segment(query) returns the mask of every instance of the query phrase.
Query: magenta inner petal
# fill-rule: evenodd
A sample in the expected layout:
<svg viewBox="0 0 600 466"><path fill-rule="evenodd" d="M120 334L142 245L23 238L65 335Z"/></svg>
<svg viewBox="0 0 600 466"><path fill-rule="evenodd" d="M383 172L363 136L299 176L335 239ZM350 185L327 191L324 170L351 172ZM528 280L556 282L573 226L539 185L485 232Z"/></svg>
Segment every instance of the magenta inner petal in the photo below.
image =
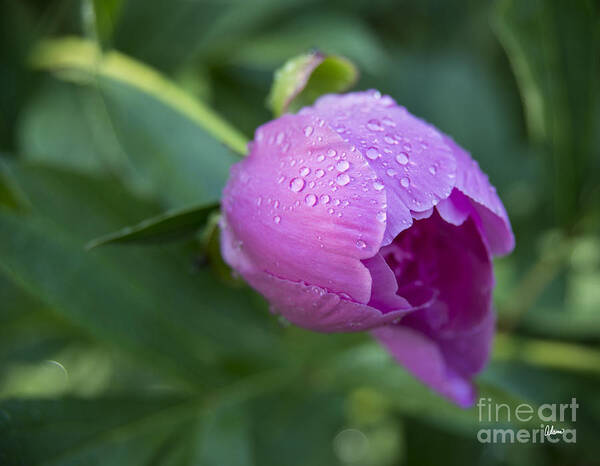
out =
<svg viewBox="0 0 600 466"><path fill-rule="evenodd" d="M404 287L417 285L431 288L437 291L437 297L430 306L406 316L403 320L403 325L410 325L422 331L442 332L449 335L455 332L468 331L483 320L489 309L493 284L492 265L488 253L473 219L469 218L459 226L446 223L437 212L427 219L416 221L412 227L398 235L392 244L381 249L380 253L396 277L400 294L406 297L402 292Z"/></svg>

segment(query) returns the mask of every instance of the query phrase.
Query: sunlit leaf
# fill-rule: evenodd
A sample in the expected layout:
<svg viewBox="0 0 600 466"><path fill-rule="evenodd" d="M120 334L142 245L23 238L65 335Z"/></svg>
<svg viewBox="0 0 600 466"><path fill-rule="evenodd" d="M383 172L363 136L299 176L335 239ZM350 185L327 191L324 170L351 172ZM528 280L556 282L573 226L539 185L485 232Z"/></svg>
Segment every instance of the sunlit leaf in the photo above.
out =
<svg viewBox="0 0 600 466"><path fill-rule="evenodd" d="M288 111L294 112L304 106L312 104L319 96L327 93L340 92L346 90L354 84L358 77L358 71L352 63L343 57L335 56L326 56L319 52L311 52L291 59L276 71L273 84L268 99L268 104L276 117Z"/></svg>
<svg viewBox="0 0 600 466"><path fill-rule="evenodd" d="M77 38L63 38L44 42L37 48L32 56L31 61L34 67L55 72L68 79L78 79L102 77L126 84L142 91L180 112L235 151L243 155L246 150L246 138L231 127L212 110L183 91L161 74L141 63L116 51L102 53L93 42Z"/></svg>

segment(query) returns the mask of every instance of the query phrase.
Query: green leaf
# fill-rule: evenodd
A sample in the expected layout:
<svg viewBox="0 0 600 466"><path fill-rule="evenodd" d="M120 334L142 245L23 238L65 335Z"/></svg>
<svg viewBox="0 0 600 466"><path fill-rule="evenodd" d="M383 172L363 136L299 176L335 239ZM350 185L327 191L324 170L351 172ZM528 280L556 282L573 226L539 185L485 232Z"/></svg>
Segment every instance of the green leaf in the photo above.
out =
<svg viewBox="0 0 600 466"><path fill-rule="evenodd" d="M519 85L531 136L536 140L549 146L552 157L549 186L553 186L557 215L563 225L569 226L580 217L581 195L586 184L594 186L597 180L588 173L589 162L594 155L592 146L598 109L597 89L598 75L598 54L600 50L600 34L597 3L586 0L567 2L559 0L536 0L525 2L514 0L504 0L496 3L494 22L497 35L505 49Z"/></svg>
<svg viewBox="0 0 600 466"><path fill-rule="evenodd" d="M123 6L122 0L88 0L93 5L94 27L96 37L104 44L109 41Z"/></svg>
<svg viewBox="0 0 600 466"><path fill-rule="evenodd" d="M34 103L24 119L20 139L29 159L50 159L55 165L76 167L88 171L116 174L136 192L172 206L215 202L219 199L231 167L238 159L231 149L243 154L246 149L246 139L211 110L154 70L117 52L101 53L94 44L78 39L62 39L42 43L32 57L34 66L55 72L57 76L87 86L88 90L84 93L74 87L63 92L64 98L77 111L68 111L66 106L56 104L59 98L50 87L43 103ZM76 149L61 142L72 138L73 134L90 136L76 136ZM81 115L82 120L69 124L76 116ZM66 134L62 139L56 134Z"/></svg>
<svg viewBox="0 0 600 466"><path fill-rule="evenodd" d="M0 158L0 206L12 210L21 210L26 204L22 194L7 168L4 162Z"/></svg>
<svg viewBox="0 0 600 466"><path fill-rule="evenodd" d="M296 111L304 106L312 104L320 96L327 93L342 92L352 86L358 78L358 70L349 60L338 56L326 56L318 52L311 52L288 60L281 68L276 71L273 84L268 99L268 105L276 117L288 111Z"/></svg>
<svg viewBox="0 0 600 466"><path fill-rule="evenodd" d="M194 400L177 397L150 397L136 395L94 399L69 398L53 400L10 401L0 404L0 462L9 465L53 465L104 464L119 465L150 464L155 455L159 455L164 448L170 449L174 433L178 441L183 435L181 429L187 425L190 419L197 415Z"/></svg>
<svg viewBox="0 0 600 466"><path fill-rule="evenodd" d="M179 238L187 234L194 233L204 226L210 215L214 210L218 208L218 204L194 206L169 211L154 217L145 220L133 226L123 228L113 233L108 234L90 241L87 245L87 249L91 249L103 245L114 243L129 243L158 242L175 238Z"/></svg>
<svg viewBox="0 0 600 466"><path fill-rule="evenodd" d="M144 206L130 197L111 182L82 177L57 171L20 169L18 179L31 199L35 215L23 216L0 214L0 268L14 281L69 322L83 329L86 333L130 355L143 364L178 382L193 386L218 384L231 377L225 360L237 367L262 367L277 360L276 337L265 326L269 319L262 300L242 288L233 292L213 276L207 267L192 268L195 251L183 245L154 248L101 249L86 253L83 247L91 231L114 228L125 223L123 213L144 210Z"/></svg>
<svg viewBox="0 0 600 466"><path fill-rule="evenodd" d="M134 87L171 107L187 117L239 154L245 154L247 139L223 120L212 110L186 93L157 71L117 51L101 52L93 42L73 37L43 41L34 52L31 59L32 65L36 68L52 71L67 79L106 78Z"/></svg>

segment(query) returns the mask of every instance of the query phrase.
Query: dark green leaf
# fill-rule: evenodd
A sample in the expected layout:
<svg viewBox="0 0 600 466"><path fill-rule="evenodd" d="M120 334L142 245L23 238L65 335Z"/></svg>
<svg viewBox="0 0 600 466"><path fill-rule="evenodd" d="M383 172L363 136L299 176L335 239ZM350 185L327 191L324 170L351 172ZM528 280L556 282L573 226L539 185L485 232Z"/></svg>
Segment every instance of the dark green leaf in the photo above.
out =
<svg viewBox="0 0 600 466"><path fill-rule="evenodd" d="M173 433L186 424L196 413L193 400L174 397L159 397L129 396L86 400L79 399L11 401L0 404L0 462L6 466L27 465L53 465L104 464L129 466L150 464L151 459L172 440Z"/></svg>
<svg viewBox="0 0 600 466"><path fill-rule="evenodd" d="M90 334L134 356L148 367L154 367L163 373L195 385L219 383L227 374L225 367L217 366L227 360L242 368L249 364L261 366L260 362L277 357L277 352L268 350L275 344L274 337L264 327L267 315L260 301L246 290L238 289L234 292L219 282L206 267L192 269L194 251L181 247L109 249L85 252L83 246L91 230L110 229L124 222L121 212L136 212L138 203L109 183L54 171L36 170L23 171L18 176L31 199L34 209L47 217L35 216L19 217L7 214L0 215L0 255L3 259L0 266L12 280L18 281L30 294L48 305L67 320L83 328ZM90 218L81 221L83 212ZM112 191L114 197L102 195Z"/></svg>
<svg viewBox="0 0 600 466"><path fill-rule="evenodd" d="M598 55L600 51L600 33L597 2L585 0L566 2L559 0L536 0L530 1L504 0L496 3L495 20L496 30L511 62L519 85L531 135L538 141L546 143L551 148L553 170L549 171L558 215L563 224L570 224L578 218L581 204L581 194L586 183L598 183L595 176L590 177L586 170L593 153L592 145L598 109Z"/></svg>
<svg viewBox="0 0 600 466"><path fill-rule="evenodd" d="M218 204L194 206L168 211L160 215L145 220L133 226L124 228L113 233L102 236L89 242L86 247L90 249L103 245L112 243L147 242L158 242L170 239L177 238L196 232L204 226L211 212L218 208Z"/></svg>
<svg viewBox="0 0 600 466"><path fill-rule="evenodd" d="M19 210L23 208L26 202L23 196L4 163L0 158L0 206L12 210Z"/></svg>

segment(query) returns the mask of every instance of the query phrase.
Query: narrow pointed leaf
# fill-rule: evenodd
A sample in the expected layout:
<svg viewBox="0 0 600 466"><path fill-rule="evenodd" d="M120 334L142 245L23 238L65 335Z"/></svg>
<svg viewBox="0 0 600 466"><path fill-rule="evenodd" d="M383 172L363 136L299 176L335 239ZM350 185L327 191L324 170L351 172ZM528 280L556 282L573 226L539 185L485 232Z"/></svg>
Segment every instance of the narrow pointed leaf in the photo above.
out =
<svg viewBox="0 0 600 466"><path fill-rule="evenodd" d="M211 212L219 207L215 204L203 205L168 211L160 215L144 220L136 225L130 226L109 234L102 236L91 241L87 244L86 248L91 249L103 245L114 243L131 243L158 242L178 238L196 232L205 225Z"/></svg>

